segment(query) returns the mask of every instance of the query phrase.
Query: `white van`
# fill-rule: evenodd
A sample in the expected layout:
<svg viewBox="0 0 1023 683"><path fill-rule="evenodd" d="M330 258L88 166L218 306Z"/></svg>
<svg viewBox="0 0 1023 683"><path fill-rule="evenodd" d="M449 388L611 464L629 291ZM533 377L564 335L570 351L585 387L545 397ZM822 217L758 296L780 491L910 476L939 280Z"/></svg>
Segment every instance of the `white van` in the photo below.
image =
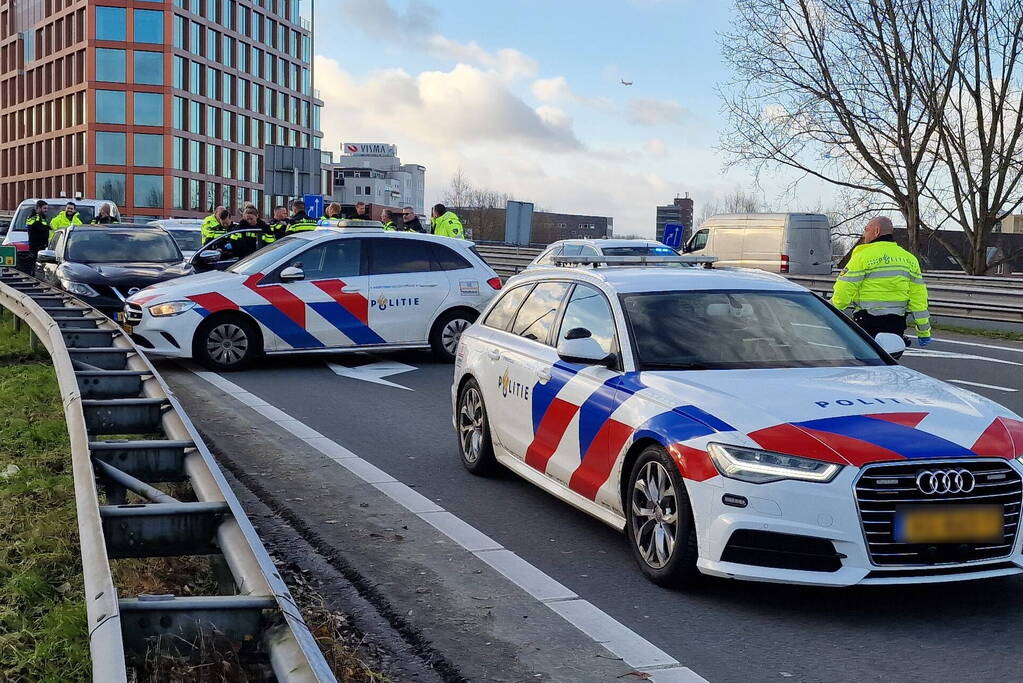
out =
<svg viewBox="0 0 1023 683"><path fill-rule="evenodd" d="M50 220L63 210L68 202L74 202L76 206L81 222L87 224L91 222L99 212L100 207L104 204L108 204L112 207L111 215L117 220L121 220L117 206L113 201L96 199L76 199L64 197L60 198L43 198L48 205L47 216ZM28 251L28 236L25 223L34 211L38 198L24 199L16 210L7 232L3 241L3 245L16 245L19 251Z"/></svg>
<svg viewBox="0 0 1023 683"><path fill-rule="evenodd" d="M796 213L755 213L751 214L726 214L711 216L685 245L685 252L718 257L718 266L728 266L754 268L776 273L809 274L829 274L832 269L832 253L829 220L824 214Z"/></svg>

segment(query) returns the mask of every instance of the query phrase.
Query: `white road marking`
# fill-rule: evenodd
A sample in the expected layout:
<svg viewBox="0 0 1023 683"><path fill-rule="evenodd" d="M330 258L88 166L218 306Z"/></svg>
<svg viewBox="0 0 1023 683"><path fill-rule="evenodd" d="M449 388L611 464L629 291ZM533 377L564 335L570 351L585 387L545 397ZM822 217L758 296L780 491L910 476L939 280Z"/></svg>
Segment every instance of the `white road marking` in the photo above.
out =
<svg viewBox="0 0 1023 683"><path fill-rule="evenodd" d="M975 387L984 388L1006 392L1017 392L1018 389L999 386L957 379L949 379L948 382L953 383Z"/></svg>
<svg viewBox="0 0 1023 683"><path fill-rule="evenodd" d="M580 599L573 591L472 526L346 448L219 375L186 363L185 367L202 379L232 396L290 432L300 434L301 439L333 461L382 492L484 562L633 668L647 674L653 683L708 683L704 679L671 656L588 601Z"/></svg>
<svg viewBox="0 0 1023 683"><path fill-rule="evenodd" d="M953 344L978 347L1019 353L1023 353L1023 347L1009 347L993 345L981 343L947 339L943 338L936 338L934 343L941 344ZM908 334L909 338L917 339L917 337Z"/></svg>
<svg viewBox="0 0 1023 683"><path fill-rule="evenodd" d="M1023 363L996 358L971 354L933 350L907 349L903 354L912 357L923 357L953 359L957 359L974 360L1002 364L1023 366Z"/></svg>
<svg viewBox="0 0 1023 683"><path fill-rule="evenodd" d="M380 361L354 367L349 367L335 363L327 363L328 367L337 375L410 391L414 390L382 378L418 369L417 367L394 361Z"/></svg>

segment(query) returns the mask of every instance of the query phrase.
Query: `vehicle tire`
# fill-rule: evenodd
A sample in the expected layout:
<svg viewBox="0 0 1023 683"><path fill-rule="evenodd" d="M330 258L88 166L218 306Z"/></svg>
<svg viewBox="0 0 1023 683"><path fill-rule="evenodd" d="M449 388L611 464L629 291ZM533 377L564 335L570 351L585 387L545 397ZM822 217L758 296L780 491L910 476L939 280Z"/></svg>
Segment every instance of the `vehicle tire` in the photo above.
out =
<svg viewBox="0 0 1023 683"><path fill-rule="evenodd" d="M193 340L193 357L206 368L219 372L240 370L247 366L260 351L260 341L258 329L252 321L240 315L210 317L201 323L195 333Z"/></svg>
<svg viewBox="0 0 1023 683"><path fill-rule="evenodd" d="M624 503L627 521L626 530L632 552L643 573L654 583L668 587L677 587L692 581L698 573L696 566L698 551L691 505L683 480L676 464L659 445L646 447L631 468Z"/></svg>
<svg viewBox="0 0 1023 683"><path fill-rule="evenodd" d="M481 389L475 379L469 379L462 388L458 398L456 413L456 433L462 465L471 473L480 476L485 476L494 472L497 465L492 442L489 421L484 403Z"/></svg>
<svg viewBox="0 0 1023 683"><path fill-rule="evenodd" d="M478 315L475 311L459 310L453 310L442 314L435 322L429 336L429 342L437 359L449 363L454 361L458 343L461 335L476 319Z"/></svg>

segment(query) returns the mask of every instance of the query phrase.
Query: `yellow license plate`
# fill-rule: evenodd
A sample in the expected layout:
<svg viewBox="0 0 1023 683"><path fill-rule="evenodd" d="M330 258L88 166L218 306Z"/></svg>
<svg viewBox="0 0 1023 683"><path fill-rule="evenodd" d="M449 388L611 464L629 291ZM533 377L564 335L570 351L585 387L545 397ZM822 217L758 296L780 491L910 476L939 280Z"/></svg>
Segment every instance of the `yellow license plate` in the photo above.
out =
<svg viewBox="0 0 1023 683"><path fill-rule="evenodd" d="M121 327L124 331L126 333L129 335L133 334L134 327L133 326L126 323L121 323Z"/></svg>
<svg viewBox="0 0 1023 683"><path fill-rule="evenodd" d="M1004 537L1004 516L1002 506L928 506L924 508L904 508L897 511L895 522L895 537L897 541L909 543L966 543L1001 542Z"/></svg>

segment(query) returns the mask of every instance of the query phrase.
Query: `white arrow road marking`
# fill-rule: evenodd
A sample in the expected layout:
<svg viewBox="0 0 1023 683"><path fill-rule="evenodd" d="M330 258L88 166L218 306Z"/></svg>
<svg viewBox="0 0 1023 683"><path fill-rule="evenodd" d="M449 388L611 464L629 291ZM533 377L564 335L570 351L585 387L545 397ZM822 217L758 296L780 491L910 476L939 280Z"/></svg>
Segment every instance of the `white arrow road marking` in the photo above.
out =
<svg viewBox="0 0 1023 683"><path fill-rule="evenodd" d="M953 383L975 387L984 388L1006 392L1017 392L1018 390L1014 388L1010 388L994 385L980 383L957 379L951 379L946 381Z"/></svg>
<svg viewBox="0 0 1023 683"><path fill-rule="evenodd" d="M1023 365L1022 363L1001 359L970 354L932 350L923 350L907 349L903 354L907 356L938 358L974 360L1013 365L1019 366Z"/></svg>
<svg viewBox="0 0 1023 683"><path fill-rule="evenodd" d="M337 375L410 391L415 391L410 388L388 381L382 378L418 369L417 367L394 361L380 361L354 367L349 367L334 363L327 363L328 367Z"/></svg>

